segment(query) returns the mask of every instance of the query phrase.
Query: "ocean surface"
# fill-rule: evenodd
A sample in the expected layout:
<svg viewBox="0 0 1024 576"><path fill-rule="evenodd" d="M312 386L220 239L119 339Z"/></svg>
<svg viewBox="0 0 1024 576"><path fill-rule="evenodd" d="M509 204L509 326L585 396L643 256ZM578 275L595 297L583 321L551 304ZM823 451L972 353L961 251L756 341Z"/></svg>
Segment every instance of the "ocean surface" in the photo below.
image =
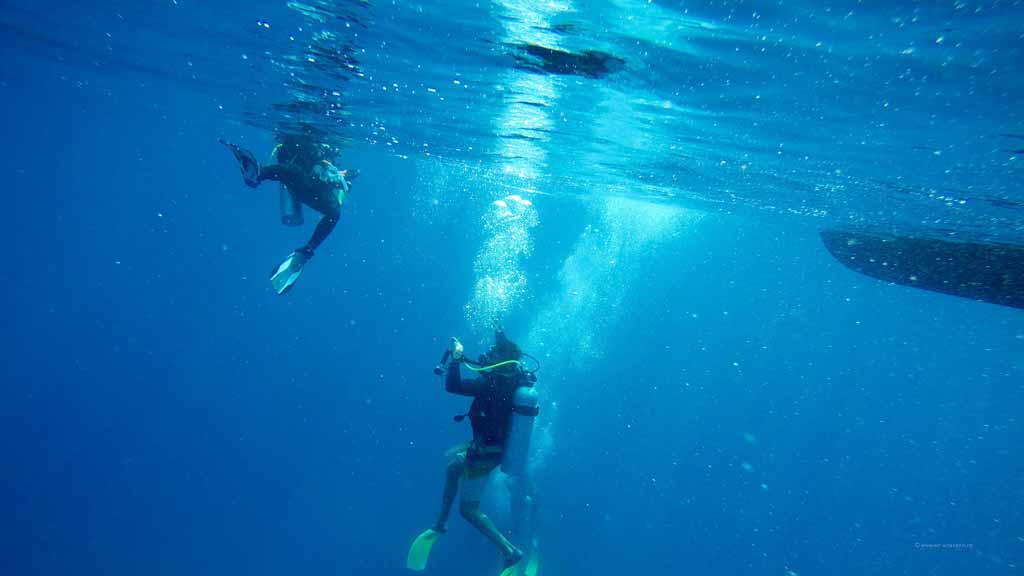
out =
<svg viewBox="0 0 1024 576"><path fill-rule="evenodd" d="M0 575L404 574L407 546L437 516L447 449L469 438L469 427L452 421L468 401L447 394L432 370L451 336L459 336L472 357L487 351L495 318L540 364L541 411L532 443L539 575L740 574L780 576L1020 574L1024 560L1024 311L881 282L845 268L825 251L818 232L830 229L1021 246L1024 237L1024 2L512 0L361 1L119 0L52 3L0 0L0 67L6 211L0 285L5 311L0 379ZM276 185L247 189L221 137L269 158L276 136L298 132L340 149L339 167L360 170L337 227L290 294L276 296L266 278L271 269L309 236L314 216L299 230L280 225ZM501 557L455 513L425 575L499 575ZM495 477L483 505L500 526L510 524L503 479Z"/></svg>

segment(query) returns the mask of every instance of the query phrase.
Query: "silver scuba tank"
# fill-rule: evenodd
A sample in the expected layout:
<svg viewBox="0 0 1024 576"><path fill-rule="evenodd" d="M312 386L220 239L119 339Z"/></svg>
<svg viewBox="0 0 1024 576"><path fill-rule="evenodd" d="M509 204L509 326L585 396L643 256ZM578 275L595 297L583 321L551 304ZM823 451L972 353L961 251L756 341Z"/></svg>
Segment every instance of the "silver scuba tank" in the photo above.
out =
<svg viewBox="0 0 1024 576"><path fill-rule="evenodd" d="M523 476L526 472L531 438L535 419L539 411L539 394L533 386L521 386L515 389L513 397L513 408L507 433L502 466L502 471L511 476Z"/></svg>
<svg viewBox="0 0 1024 576"><path fill-rule="evenodd" d="M280 208L281 220L284 225L294 227L302 225L304 221L302 205L290 192L284 185L280 185Z"/></svg>

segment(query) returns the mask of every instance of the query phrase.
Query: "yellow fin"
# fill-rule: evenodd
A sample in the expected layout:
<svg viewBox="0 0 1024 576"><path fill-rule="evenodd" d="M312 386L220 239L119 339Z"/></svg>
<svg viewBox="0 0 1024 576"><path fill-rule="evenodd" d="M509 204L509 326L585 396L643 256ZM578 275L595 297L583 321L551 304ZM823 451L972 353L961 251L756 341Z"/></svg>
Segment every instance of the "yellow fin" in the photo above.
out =
<svg viewBox="0 0 1024 576"><path fill-rule="evenodd" d="M539 553L535 548L531 551L529 559L523 572L524 576L536 576L538 572L539 568Z"/></svg>
<svg viewBox="0 0 1024 576"><path fill-rule="evenodd" d="M414 571L423 571L426 567L432 548L442 534L432 529L427 529L418 536L413 542L409 550L407 558L407 568Z"/></svg>

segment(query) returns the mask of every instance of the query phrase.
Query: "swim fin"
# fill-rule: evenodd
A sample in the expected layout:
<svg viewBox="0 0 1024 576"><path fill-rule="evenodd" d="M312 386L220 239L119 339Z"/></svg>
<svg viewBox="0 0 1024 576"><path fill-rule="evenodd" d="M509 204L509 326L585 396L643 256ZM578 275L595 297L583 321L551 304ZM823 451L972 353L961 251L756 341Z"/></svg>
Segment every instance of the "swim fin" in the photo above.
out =
<svg viewBox="0 0 1024 576"><path fill-rule="evenodd" d="M273 270L270 279L272 285L277 294L282 295L291 289L301 275L304 266L308 260L307 256L301 252L296 251L292 253L280 264Z"/></svg>
<svg viewBox="0 0 1024 576"><path fill-rule="evenodd" d="M407 568L414 571L423 571L426 567L432 548L442 534L432 529L427 529L416 538L410 547L407 558Z"/></svg>
<svg viewBox="0 0 1024 576"><path fill-rule="evenodd" d="M538 553L536 542L534 542L530 552L529 558L523 571L524 576L536 576L539 570L539 551Z"/></svg>
<svg viewBox="0 0 1024 576"><path fill-rule="evenodd" d="M259 177L260 169L258 162L253 154L247 150L241 148L222 139L218 140L232 152L239 164L244 182L249 186L255 188L259 185L260 181Z"/></svg>

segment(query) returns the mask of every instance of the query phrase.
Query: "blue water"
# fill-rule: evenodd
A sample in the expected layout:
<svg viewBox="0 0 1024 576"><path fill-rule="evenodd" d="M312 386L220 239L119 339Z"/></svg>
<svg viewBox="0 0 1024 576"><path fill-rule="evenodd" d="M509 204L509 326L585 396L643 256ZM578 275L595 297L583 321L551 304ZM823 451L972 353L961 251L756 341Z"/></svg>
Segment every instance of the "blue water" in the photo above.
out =
<svg viewBox="0 0 1024 576"><path fill-rule="evenodd" d="M680 574L1018 574L1023 560L1024 316L1021 311L892 285L854 274L830 258L816 234L828 226L1019 244L1024 242L1024 79L1024 5L1018 2L869 3L553 2L88 2L51 6L17 0L0 4L0 96L4 108L7 217L0 238L8 248L0 276L6 309L0 426L3 454L0 574L404 574L407 545L437 514L446 448L466 439L469 428L451 423L467 402L447 395L431 370L450 335L460 335L473 355L486 349L493 315L541 362L542 411L534 448L541 574L617 574L656 571ZM279 298L265 281L269 269L309 235L278 224L276 188L248 190L218 136L269 154L274 132L308 126L345 151L339 164L362 171L338 226L293 292ZM456 515L426 574L498 574L498 553ZM612 54L624 63L606 75L554 74L523 55L525 45ZM501 498L493 497L491 514L506 524Z"/></svg>

